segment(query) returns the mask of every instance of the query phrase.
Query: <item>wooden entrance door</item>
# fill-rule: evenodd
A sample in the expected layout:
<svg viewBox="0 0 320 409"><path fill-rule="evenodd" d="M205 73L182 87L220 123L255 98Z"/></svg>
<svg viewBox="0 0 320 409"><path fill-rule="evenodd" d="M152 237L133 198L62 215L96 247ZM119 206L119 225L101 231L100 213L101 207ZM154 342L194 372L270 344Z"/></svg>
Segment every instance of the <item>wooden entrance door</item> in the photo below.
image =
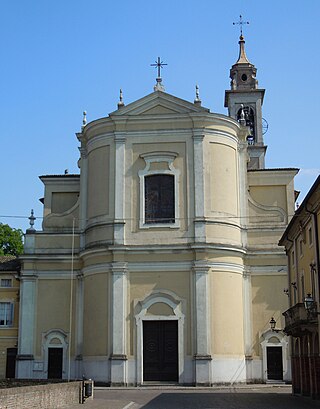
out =
<svg viewBox="0 0 320 409"><path fill-rule="evenodd" d="M63 353L63 349L61 348L48 348L48 379L62 379L62 371Z"/></svg>
<svg viewBox="0 0 320 409"><path fill-rule="evenodd" d="M283 375L282 354L282 348L281 346L277 347L273 347L267 347L267 368L268 380L283 380Z"/></svg>
<svg viewBox="0 0 320 409"><path fill-rule="evenodd" d="M177 321L143 321L143 381L173 381L178 382L178 325Z"/></svg>
<svg viewBox="0 0 320 409"><path fill-rule="evenodd" d="M15 378L15 368L16 362L17 348L7 348L6 368L6 378Z"/></svg>

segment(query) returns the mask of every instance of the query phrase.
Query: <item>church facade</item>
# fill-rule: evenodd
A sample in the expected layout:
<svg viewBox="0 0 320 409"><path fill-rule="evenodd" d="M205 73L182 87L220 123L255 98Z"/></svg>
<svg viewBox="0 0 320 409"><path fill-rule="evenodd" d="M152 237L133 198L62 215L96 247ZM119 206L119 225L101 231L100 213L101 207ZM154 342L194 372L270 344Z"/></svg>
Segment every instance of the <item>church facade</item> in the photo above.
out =
<svg viewBox="0 0 320 409"><path fill-rule="evenodd" d="M79 174L41 176L45 191L42 231L28 229L25 239L25 252L22 258L19 335L17 365L19 378L89 378L112 385L141 385L150 382L203 385L290 379L290 354L287 337L283 332L270 330L269 319L274 317L282 329L281 314L289 305L282 288L287 287L285 251L277 244L294 210L294 179L297 169L266 169L264 161L266 150L263 138L262 106L265 91L257 86L256 69L246 56L244 39L241 35L239 58L230 70L231 88L224 94L228 115L217 114L202 106L198 93L192 103L165 93L160 76L152 93L126 106L120 99L117 110L104 117L85 124L77 135L80 145Z"/></svg>

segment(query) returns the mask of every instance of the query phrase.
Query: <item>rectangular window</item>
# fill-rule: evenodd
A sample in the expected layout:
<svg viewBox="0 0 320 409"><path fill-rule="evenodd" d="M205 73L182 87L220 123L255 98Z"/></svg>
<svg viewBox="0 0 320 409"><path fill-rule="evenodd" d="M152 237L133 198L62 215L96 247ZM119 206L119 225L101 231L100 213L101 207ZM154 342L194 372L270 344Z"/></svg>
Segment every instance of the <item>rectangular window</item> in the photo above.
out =
<svg viewBox="0 0 320 409"><path fill-rule="evenodd" d="M13 322L13 303L9 302L0 302L0 326L12 326Z"/></svg>
<svg viewBox="0 0 320 409"><path fill-rule="evenodd" d="M1 279L0 284L1 287L12 287L12 279Z"/></svg>
<svg viewBox="0 0 320 409"><path fill-rule="evenodd" d="M174 175L157 174L159 175L151 175L145 177L145 223L149 224L154 223L174 223L175 221L174 182Z"/></svg>

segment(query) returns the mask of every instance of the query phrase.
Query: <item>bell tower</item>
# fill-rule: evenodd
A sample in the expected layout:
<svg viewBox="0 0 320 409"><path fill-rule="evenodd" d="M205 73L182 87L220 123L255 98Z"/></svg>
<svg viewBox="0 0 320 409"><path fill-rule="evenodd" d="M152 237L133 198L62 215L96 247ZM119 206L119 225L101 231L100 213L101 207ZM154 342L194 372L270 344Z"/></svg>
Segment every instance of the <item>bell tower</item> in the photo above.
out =
<svg viewBox="0 0 320 409"><path fill-rule="evenodd" d="M250 63L246 55L245 48L245 41L241 31L239 42L239 57L237 61L232 67L230 71L231 85L231 90L225 90L225 105L228 109L228 114L233 118L246 124L250 129L250 134L248 137L248 151L250 158L248 169L263 169L265 166L265 155L267 147L264 143L263 138L263 128L262 107L265 90L258 88L258 82L256 79L256 69L254 65Z"/></svg>

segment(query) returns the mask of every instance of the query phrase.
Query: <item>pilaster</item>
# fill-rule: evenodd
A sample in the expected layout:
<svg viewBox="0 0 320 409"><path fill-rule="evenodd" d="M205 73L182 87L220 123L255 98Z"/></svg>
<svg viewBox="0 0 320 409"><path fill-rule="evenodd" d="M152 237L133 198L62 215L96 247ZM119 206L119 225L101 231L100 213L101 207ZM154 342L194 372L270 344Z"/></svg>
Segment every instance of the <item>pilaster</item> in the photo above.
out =
<svg viewBox="0 0 320 409"><path fill-rule="evenodd" d="M209 280L208 275L209 271L209 267L206 262L200 261L195 261L193 269L194 275L194 292L195 300L194 305L195 331L196 329L195 338L195 353L194 357L195 361L195 384L201 386L210 386L212 381L212 372L211 363L212 359L210 351L211 342L209 294Z"/></svg>
<svg viewBox="0 0 320 409"><path fill-rule="evenodd" d="M246 376L247 382L253 378L252 357L252 347L253 343L252 334L252 303L251 298L252 300L251 283L251 275L248 270L244 273L243 280L243 292L244 314L243 313L244 320L243 324L244 328L244 345L245 349L246 369Z"/></svg>
<svg viewBox="0 0 320 409"><path fill-rule="evenodd" d="M194 160L194 187L195 217L194 221L195 237L195 242L206 242L205 225L205 220L204 215L205 209L204 205L205 201L204 192L205 192L204 185L204 158L203 145L204 135L202 131L198 131L194 130L193 138Z"/></svg>
<svg viewBox="0 0 320 409"><path fill-rule="evenodd" d="M81 379L83 372L82 368L83 346L83 320L84 298L84 285L83 274L81 273L77 275L77 283L76 306L76 376Z"/></svg>
<svg viewBox="0 0 320 409"><path fill-rule="evenodd" d="M20 299L19 322L18 352L17 359L17 378L24 378L26 379L33 378L34 343L35 329L35 306L37 286L37 275L32 271L23 271L21 275L20 290Z"/></svg>
<svg viewBox="0 0 320 409"><path fill-rule="evenodd" d="M123 262L117 262L112 264L112 353L110 357L111 363L111 385L116 386L127 386L127 360L126 347L127 339L126 328L127 306L127 264Z"/></svg>
<svg viewBox="0 0 320 409"><path fill-rule="evenodd" d="M114 232L114 240L115 244L124 244L124 234L125 224L124 219L125 189L125 144L126 140L125 133L121 132L116 132L115 135L115 209Z"/></svg>
<svg viewBox="0 0 320 409"><path fill-rule="evenodd" d="M80 187L80 195L79 216L80 218L79 222L80 234L81 232L80 239L80 247L81 249L85 248L85 230L87 222L87 212L88 190L88 166L87 151L84 147L79 148L81 155L81 164Z"/></svg>

